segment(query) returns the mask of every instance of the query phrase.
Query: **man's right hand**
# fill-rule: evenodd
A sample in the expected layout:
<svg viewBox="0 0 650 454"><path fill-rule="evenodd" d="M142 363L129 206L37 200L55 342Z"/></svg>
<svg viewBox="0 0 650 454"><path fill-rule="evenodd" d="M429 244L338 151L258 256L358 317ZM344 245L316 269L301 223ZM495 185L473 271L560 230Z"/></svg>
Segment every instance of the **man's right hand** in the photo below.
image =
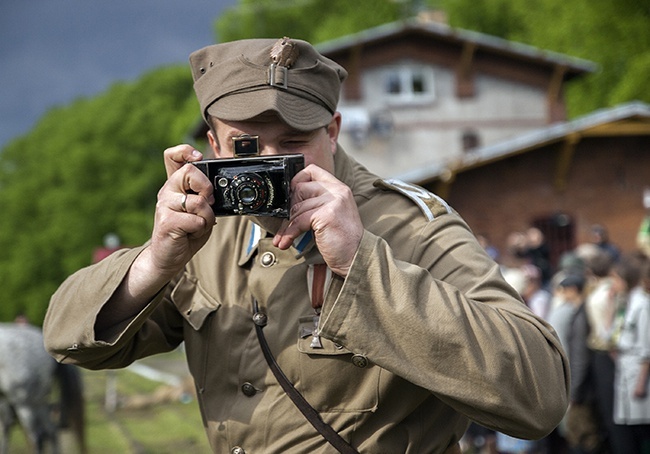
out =
<svg viewBox="0 0 650 454"><path fill-rule="evenodd" d="M159 192L151 243L147 249L150 271L154 272L167 280L174 276L208 240L215 222L215 217L211 206L214 202L213 187L208 178L194 166L186 163L201 160L202 154L189 145L181 145L164 150L164 161L168 179Z"/></svg>
<svg viewBox="0 0 650 454"><path fill-rule="evenodd" d="M98 314L95 326L97 338L105 340L112 339L113 327L135 316L185 265L192 257L208 240L215 223L215 217L211 206L214 202L213 188L208 178L196 167L186 163L202 160L202 154L189 145L180 145L164 151L164 160L168 178L158 194L153 231L150 243L134 261L120 286Z"/></svg>

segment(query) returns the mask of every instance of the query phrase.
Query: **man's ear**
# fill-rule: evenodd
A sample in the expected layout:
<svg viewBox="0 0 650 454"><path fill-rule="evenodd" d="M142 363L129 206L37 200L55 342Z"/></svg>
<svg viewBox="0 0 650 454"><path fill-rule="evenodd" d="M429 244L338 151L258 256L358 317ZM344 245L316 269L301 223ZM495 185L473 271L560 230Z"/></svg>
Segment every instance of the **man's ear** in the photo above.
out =
<svg viewBox="0 0 650 454"><path fill-rule="evenodd" d="M341 126L341 119L342 119L341 115L337 110L334 114L330 122L326 127L327 131L329 137L332 150L332 154L335 154L337 149L337 144Z"/></svg>
<svg viewBox="0 0 650 454"><path fill-rule="evenodd" d="M215 156L215 157L220 158L221 156L221 152L219 142L212 128L210 128L207 133L206 135L207 135L208 142Z"/></svg>

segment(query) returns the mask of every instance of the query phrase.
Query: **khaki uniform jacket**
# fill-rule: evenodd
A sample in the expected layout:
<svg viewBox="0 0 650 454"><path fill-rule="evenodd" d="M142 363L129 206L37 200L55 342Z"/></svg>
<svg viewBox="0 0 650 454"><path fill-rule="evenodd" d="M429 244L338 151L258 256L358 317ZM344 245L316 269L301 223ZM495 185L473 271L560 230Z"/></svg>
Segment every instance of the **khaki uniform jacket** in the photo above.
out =
<svg viewBox="0 0 650 454"><path fill-rule="evenodd" d="M44 325L46 347L58 360L94 369L124 367L139 358L174 349L184 340L189 368L195 381L203 420L214 453L329 453L334 451L285 395L263 358L252 320L253 299L269 319L264 331L273 354L288 378L329 424L362 453L439 453L458 442L470 420L521 438L539 438L551 431L564 415L567 403L568 362L552 329L528 309L502 277L498 266L486 255L462 219L441 200L421 189L383 184L339 149L335 157L336 176L352 189L366 231L347 278L332 276L319 320L310 304L308 271L311 263L323 261L315 248L278 250L247 217L219 218L209 241L184 269L136 318L117 328L111 342L96 341L93 326L98 312L121 282L141 248L121 251L71 276L53 296Z"/></svg>

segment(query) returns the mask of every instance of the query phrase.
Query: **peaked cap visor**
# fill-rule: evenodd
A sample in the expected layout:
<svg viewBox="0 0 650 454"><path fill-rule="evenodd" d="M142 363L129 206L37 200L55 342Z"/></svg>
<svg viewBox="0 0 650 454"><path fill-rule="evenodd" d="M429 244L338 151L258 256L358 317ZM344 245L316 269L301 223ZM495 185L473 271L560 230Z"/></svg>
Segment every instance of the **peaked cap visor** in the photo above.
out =
<svg viewBox="0 0 650 454"><path fill-rule="evenodd" d="M275 89L262 89L255 91L251 91L225 96L207 108L207 113L221 120L238 121L246 121L268 111L273 111L287 124L296 130L305 131L311 131L327 125L331 120L334 112L315 102L308 102L302 97Z"/></svg>

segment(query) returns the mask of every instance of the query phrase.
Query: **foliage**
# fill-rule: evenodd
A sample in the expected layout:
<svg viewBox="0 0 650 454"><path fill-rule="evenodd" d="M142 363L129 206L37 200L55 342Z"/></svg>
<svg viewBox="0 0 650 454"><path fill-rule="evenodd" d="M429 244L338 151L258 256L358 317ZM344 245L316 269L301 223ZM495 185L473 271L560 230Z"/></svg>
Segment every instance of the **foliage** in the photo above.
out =
<svg viewBox="0 0 650 454"><path fill-rule="evenodd" d="M0 218L0 270L3 284L0 288L0 320L10 320L22 311L32 322L41 323L50 296L67 275L90 263L94 248L101 246L105 233L114 232L128 245L141 244L150 234L157 191L165 179L161 152L170 145L181 142L197 117L198 106L193 95L190 75L186 68L174 67L150 72L134 83L120 83L113 86L105 93L93 99L80 99L66 107L54 109L47 113L29 134L10 143L0 155L0 202L3 212Z"/></svg>
<svg viewBox="0 0 650 454"><path fill-rule="evenodd" d="M441 4L447 12L452 26L475 30L596 62L601 67L598 72L570 85L567 95L568 108L571 116L584 114L603 107L609 107L635 99L650 102L650 92L645 88L650 60L650 0L600 0L596 3L588 0L546 0L542 2L521 2L514 0L485 0L481 3L470 0L442 0Z"/></svg>
<svg viewBox="0 0 650 454"><path fill-rule="evenodd" d="M412 0L398 2L391 0L357 0L352 2L348 0L240 0L239 5L225 12L216 22L217 34L221 42L250 38L280 38L285 36L317 43L360 31L365 29L411 16L419 2Z"/></svg>

